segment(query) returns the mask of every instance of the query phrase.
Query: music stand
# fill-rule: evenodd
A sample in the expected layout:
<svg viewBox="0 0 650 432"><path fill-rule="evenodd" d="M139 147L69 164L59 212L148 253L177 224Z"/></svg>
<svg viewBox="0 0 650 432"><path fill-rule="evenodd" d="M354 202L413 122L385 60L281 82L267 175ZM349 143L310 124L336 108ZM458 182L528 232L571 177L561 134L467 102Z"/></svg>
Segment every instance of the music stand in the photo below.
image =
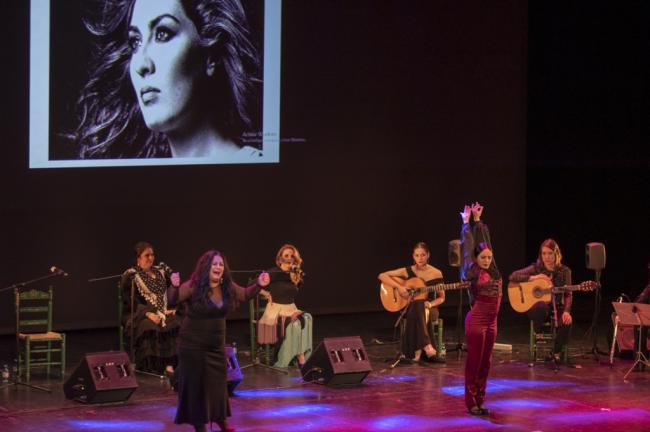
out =
<svg viewBox="0 0 650 432"><path fill-rule="evenodd" d="M621 325L638 326L638 330L641 336L641 327L650 325L650 304L632 303L626 303L612 302L613 306L620 320ZM640 363L646 366L650 367L650 362L643 353L641 347L647 342L639 337L639 342L636 350L635 361L623 378L625 380L632 370Z"/></svg>

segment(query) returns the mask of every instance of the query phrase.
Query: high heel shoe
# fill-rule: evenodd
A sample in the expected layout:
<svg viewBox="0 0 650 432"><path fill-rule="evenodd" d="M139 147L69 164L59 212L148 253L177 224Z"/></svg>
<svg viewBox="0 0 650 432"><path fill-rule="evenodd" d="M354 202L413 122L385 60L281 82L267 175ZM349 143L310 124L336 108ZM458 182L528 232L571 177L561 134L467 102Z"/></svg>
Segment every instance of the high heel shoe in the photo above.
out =
<svg viewBox="0 0 650 432"><path fill-rule="evenodd" d="M470 408L468 410L470 414L476 416L480 416L481 414L481 410L478 406L474 406Z"/></svg>
<svg viewBox="0 0 650 432"><path fill-rule="evenodd" d="M178 376L176 372L177 371L170 372L169 370L165 370L164 373L165 376L168 380L172 389L177 392L178 390Z"/></svg>
<svg viewBox="0 0 650 432"><path fill-rule="evenodd" d="M235 430L235 428L229 426L226 420L223 421L218 421L216 422L219 427L221 432L234 432Z"/></svg>

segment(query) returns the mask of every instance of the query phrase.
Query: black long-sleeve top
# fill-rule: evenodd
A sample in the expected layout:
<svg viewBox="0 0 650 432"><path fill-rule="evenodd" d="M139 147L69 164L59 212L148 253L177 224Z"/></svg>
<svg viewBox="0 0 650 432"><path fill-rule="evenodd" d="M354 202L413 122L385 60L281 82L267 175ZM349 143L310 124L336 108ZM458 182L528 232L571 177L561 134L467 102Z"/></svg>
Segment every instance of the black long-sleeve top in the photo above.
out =
<svg viewBox="0 0 650 432"><path fill-rule="evenodd" d="M278 267L274 267L268 270L270 277L270 284L265 289L269 291L271 294L273 302L280 304L290 304L295 303L295 299L298 293L300 288L302 288L302 281L297 286L291 279L290 273L284 271Z"/></svg>
<svg viewBox="0 0 650 432"><path fill-rule="evenodd" d="M561 264L553 270L548 270L539 259L538 261L522 269L516 270L510 275L509 280L513 282L525 282L529 280L530 276L540 274L544 274L551 279L553 286L558 287L572 284L572 275L571 270L568 266ZM570 312L572 303L572 292L566 292L562 294L556 294L556 301L559 305L560 299L563 299L564 311Z"/></svg>
<svg viewBox="0 0 650 432"><path fill-rule="evenodd" d="M482 269L476 262L475 251L475 245L482 242L487 244L489 249L493 251L488 226L480 221L471 226L469 223L463 225L461 233L461 244L463 251L464 260L462 270L462 275L463 279L470 282L470 290L474 298L479 295L502 296L502 281L501 276L494 260L494 258L488 269Z"/></svg>

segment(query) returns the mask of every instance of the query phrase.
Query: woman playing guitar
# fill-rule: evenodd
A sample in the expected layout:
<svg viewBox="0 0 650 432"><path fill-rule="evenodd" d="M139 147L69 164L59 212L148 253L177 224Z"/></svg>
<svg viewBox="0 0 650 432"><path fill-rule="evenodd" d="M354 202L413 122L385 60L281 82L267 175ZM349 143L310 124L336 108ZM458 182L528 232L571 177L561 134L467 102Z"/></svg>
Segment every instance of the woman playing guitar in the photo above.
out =
<svg viewBox="0 0 650 432"><path fill-rule="evenodd" d="M445 291L440 291L435 299L423 299L410 302L405 316L406 320L406 325L402 342L402 352L404 356L415 361L419 361L423 350L428 358L436 356L436 351L432 344L433 336L429 323L436 321L439 313L437 307L445 301ZM383 272L378 277L381 282L387 286L397 289L402 297L408 298L408 287L405 280L417 277L425 281L426 286L430 286L442 282L442 272L428 263L430 255L428 246L422 242L418 242L413 249L413 257L414 265ZM427 320L426 311L429 310L429 319Z"/></svg>
<svg viewBox="0 0 650 432"><path fill-rule="evenodd" d="M525 282L537 279L543 279L551 282L554 287L560 287L571 284L571 272L570 268L561 263L562 255L559 246L554 239L545 239L540 246L538 258L536 262L522 269L514 271L509 278L510 282ZM549 303L541 301L534 304L527 314L534 324L535 332L541 332L542 326L551 314L556 317L557 333L553 351L554 359L558 361L561 353L568 341L572 320L570 312L572 303L572 291L567 291L562 294L556 294L556 311L553 310L553 302Z"/></svg>

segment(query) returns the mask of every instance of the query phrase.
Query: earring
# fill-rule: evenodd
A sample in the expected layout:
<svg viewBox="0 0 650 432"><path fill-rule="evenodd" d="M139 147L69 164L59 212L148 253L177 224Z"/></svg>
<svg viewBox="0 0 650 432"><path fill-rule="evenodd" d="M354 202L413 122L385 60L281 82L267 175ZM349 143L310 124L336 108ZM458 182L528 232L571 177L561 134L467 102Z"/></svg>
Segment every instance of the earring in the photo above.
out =
<svg viewBox="0 0 650 432"><path fill-rule="evenodd" d="M210 77L212 77L214 74L216 67L216 65L214 61L208 61L206 68L206 75Z"/></svg>

